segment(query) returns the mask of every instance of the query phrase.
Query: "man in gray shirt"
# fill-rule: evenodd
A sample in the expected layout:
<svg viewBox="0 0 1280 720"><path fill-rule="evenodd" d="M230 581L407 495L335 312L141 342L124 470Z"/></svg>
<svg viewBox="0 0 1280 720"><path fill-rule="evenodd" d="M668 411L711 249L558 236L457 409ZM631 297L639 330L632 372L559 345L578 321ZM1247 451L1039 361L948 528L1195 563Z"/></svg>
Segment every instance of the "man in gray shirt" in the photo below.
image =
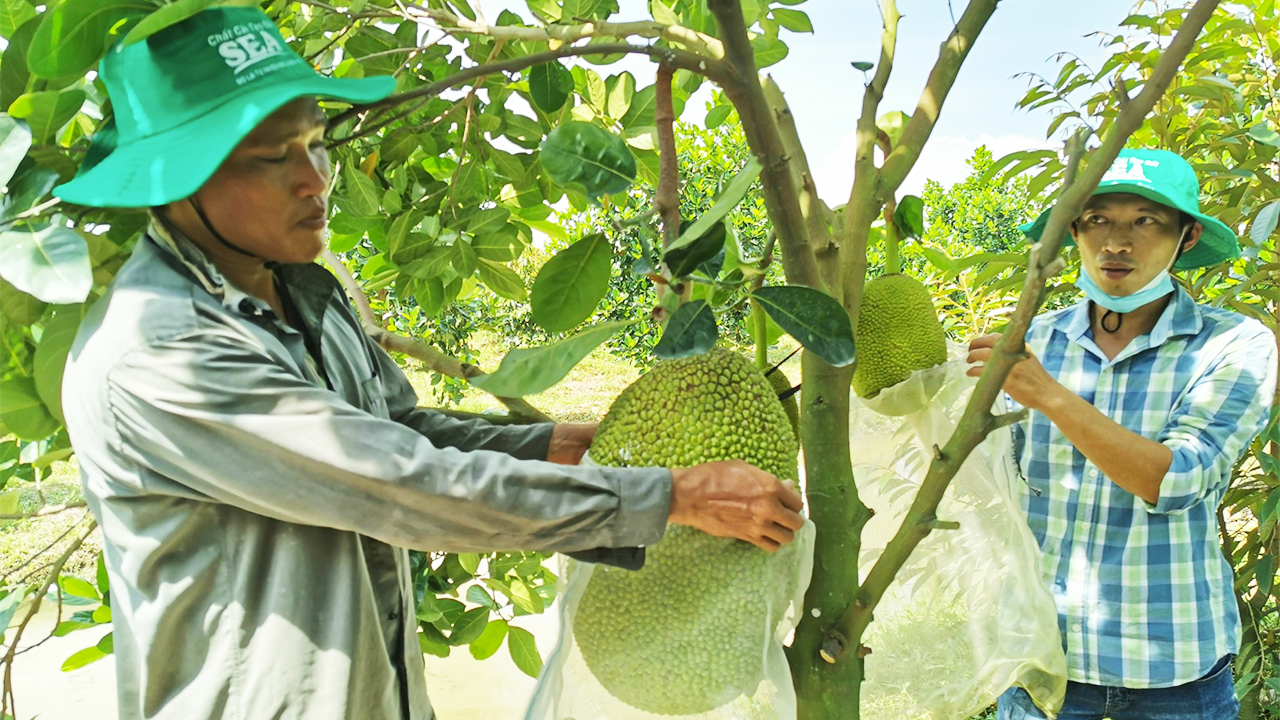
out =
<svg viewBox="0 0 1280 720"><path fill-rule="evenodd" d="M720 462L679 469L578 467L595 425L494 426L417 408L413 390L393 360L364 334L334 276L313 262L323 247L330 169L323 143L325 120L314 97L368 103L392 92L391 78L340 80L321 77L287 47L269 18L256 8L207 9L136 44L113 46L99 67L115 110L114 131L105 134L76 178L54 190L65 201L94 207L151 207L153 223L107 292L91 309L72 348L64 380L64 409L90 505L101 525L112 592L121 719L425 720L431 717L417 635L407 550L484 551L520 549L587 553L605 561L621 560L660 540L669 522L777 550L803 525L800 496L777 478L742 462Z"/></svg>

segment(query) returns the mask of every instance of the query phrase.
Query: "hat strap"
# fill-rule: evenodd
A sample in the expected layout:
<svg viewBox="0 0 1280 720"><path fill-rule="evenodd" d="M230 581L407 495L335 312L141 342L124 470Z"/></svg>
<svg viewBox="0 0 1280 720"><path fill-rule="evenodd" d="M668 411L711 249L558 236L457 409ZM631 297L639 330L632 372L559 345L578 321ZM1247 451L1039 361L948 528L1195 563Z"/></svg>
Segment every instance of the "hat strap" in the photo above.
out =
<svg viewBox="0 0 1280 720"><path fill-rule="evenodd" d="M212 236L219 242L226 247L240 254L260 260L264 259L232 243L215 229L201 206L201 204L197 202L195 194L187 198L198 216Z"/></svg>

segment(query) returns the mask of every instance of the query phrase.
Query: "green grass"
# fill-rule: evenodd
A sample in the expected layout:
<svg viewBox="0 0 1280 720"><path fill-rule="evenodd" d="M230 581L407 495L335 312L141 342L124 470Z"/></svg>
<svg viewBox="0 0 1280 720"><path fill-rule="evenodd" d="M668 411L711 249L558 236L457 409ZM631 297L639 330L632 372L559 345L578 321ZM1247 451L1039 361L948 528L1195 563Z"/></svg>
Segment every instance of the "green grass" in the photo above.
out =
<svg viewBox="0 0 1280 720"><path fill-rule="evenodd" d="M10 522L0 528L0 578L13 574L9 581L16 581L40 571L59 556L75 533L73 528L80 526L89 516L88 509L82 507L51 515ZM23 487L19 500L18 512L23 513L37 511L41 506L40 495L42 491L47 505L56 505L80 502L84 499L77 464L73 461L53 463L51 475L43 481L39 490L32 484ZM66 571L81 577L90 578L95 574L97 554L101 547L100 533L95 530L64 567ZM32 556L46 548L50 548L39 558L32 560Z"/></svg>

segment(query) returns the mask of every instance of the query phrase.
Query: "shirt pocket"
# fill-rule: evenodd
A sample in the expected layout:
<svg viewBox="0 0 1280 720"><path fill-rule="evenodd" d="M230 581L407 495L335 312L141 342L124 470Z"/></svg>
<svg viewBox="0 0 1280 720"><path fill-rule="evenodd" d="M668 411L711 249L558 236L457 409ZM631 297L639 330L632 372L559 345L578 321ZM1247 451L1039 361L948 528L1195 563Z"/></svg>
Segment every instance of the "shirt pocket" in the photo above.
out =
<svg viewBox="0 0 1280 720"><path fill-rule="evenodd" d="M360 382L359 386L360 400L360 405L363 410L378 417L389 419L389 411L380 376L375 375L368 379Z"/></svg>

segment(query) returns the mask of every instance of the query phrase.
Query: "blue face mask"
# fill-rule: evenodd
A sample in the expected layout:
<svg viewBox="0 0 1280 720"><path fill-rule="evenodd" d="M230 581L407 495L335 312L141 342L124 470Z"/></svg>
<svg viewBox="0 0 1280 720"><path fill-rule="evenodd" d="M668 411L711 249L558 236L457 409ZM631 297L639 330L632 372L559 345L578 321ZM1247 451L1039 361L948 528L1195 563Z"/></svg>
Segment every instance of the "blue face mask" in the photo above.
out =
<svg viewBox="0 0 1280 720"><path fill-rule="evenodd" d="M1087 298L1103 308L1118 313L1129 313L1174 291L1174 283L1169 272L1179 255L1176 251L1168 266L1154 277L1146 286L1134 293L1126 296L1114 296L1103 291L1083 267L1075 284L1082 290ZM1184 231L1179 247L1186 238L1187 231Z"/></svg>

